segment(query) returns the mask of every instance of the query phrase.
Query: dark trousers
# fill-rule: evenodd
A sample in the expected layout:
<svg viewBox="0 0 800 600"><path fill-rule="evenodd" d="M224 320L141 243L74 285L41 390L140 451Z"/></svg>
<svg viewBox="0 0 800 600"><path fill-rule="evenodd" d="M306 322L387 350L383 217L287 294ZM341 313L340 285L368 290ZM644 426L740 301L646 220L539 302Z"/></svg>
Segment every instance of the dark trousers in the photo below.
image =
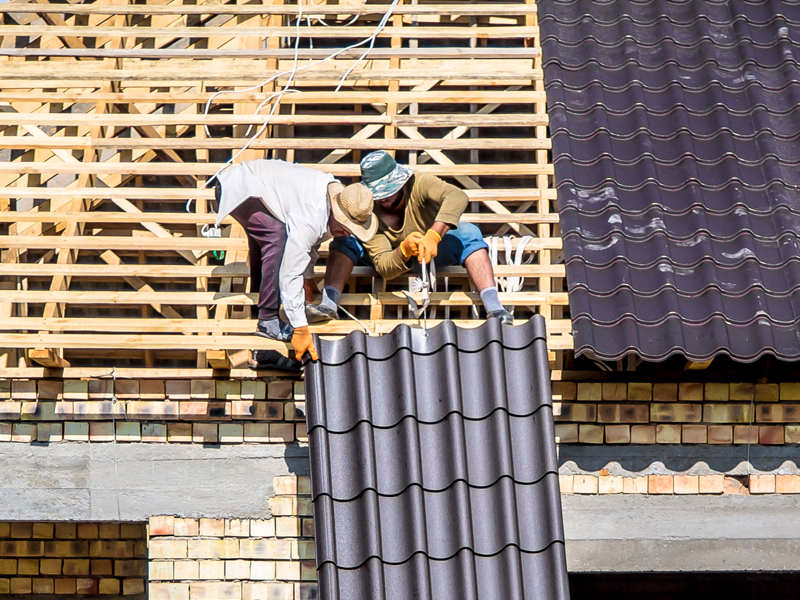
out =
<svg viewBox="0 0 800 600"><path fill-rule="evenodd" d="M270 214L260 199L251 197L232 211L231 215L244 229L247 235L250 255L250 292L259 292L258 319L270 320L278 318L280 302L279 273L287 237L285 225Z"/></svg>

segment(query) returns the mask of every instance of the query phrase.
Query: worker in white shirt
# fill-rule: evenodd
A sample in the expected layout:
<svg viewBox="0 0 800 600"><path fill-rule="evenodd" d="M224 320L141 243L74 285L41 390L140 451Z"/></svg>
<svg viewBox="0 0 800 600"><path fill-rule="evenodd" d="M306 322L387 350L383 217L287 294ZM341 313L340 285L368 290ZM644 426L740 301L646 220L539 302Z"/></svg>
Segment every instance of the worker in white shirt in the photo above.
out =
<svg viewBox="0 0 800 600"><path fill-rule="evenodd" d="M369 241L376 232L378 224L373 212L372 194L366 186L357 183L345 187L330 174L279 160L254 160L231 166L218 175L216 184L219 209L216 224L229 214L242 226L247 234L250 252L251 292L259 291L257 335L280 341L291 342L299 361L308 352L313 361L318 359L306 318L304 279L311 279L320 244L328 238L352 234L362 241ZM281 302L289 323L283 323L278 316Z"/></svg>

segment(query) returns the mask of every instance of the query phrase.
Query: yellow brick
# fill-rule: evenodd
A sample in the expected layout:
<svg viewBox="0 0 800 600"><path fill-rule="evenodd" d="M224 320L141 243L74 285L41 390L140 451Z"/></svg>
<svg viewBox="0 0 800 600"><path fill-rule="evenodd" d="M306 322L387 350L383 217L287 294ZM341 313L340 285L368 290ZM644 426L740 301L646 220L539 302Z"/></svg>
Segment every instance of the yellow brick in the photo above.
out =
<svg viewBox="0 0 800 600"><path fill-rule="evenodd" d="M756 384L755 389L754 398L756 402L777 402L780 398L780 389L778 384Z"/></svg>
<svg viewBox="0 0 800 600"><path fill-rule="evenodd" d="M754 474L749 476L749 488L751 494L774 494L776 490L776 478L774 474L766 474L758 475Z"/></svg>
<svg viewBox="0 0 800 600"><path fill-rule="evenodd" d="M220 537L224 536L224 531L225 524L224 519L220 519L200 518L199 528L200 536L205 537Z"/></svg>
<svg viewBox="0 0 800 600"><path fill-rule="evenodd" d="M10 594L30 594L32 591L32 580L29 578L15 578L10 580Z"/></svg>
<svg viewBox="0 0 800 600"><path fill-rule="evenodd" d="M224 579L224 561L199 561L199 578L203 580L220 580Z"/></svg>
<svg viewBox="0 0 800 600"><path fill-rule="evenodd" d="M716 474L714 475L704 475L699 477L699 494L722 494L724 490L724 476L720 474Z"/></svg>
<svg viewBox="0 0 800 600"><path fill-rule="evenodd" d="M99 536L99 529L98 524L94 523L79 523L77 530L77 537L80 539L97 539Z"/></svg>
<svg viewBox="0 0 800 600"><path fill-rule="evenodd" d="M652 384L650 383L632 382L628 384L628 399L638 401L650 401L652 398Z"/></svg>
<svg viewBox="0 0 800 600"><path fill-rule="evenodd" d="M298 480L297 476L277 476L273 478L273 487L276 495L296 495L298 492Z"/></svg>
<svg viewBox="0 0 800 600"><path fill-rule="evenodd" d="M270 443L292 443L295 439L295 429L293 423L270 423Z"/></svg>
<svg viewBox="0 0 800 600"><path fill-rule="evenodd" d="M650 420L653 422L682 422L687 423L700 422L702 418L701 404L695 403L654 403L650 405Z"/></svg>
<svg viewBox="0 0 800 600"><path fill-rule="evenodd" d="M271 511L274 516L288 516L297 515L297 499L292 497L279 496L271 498L268 500Z"/></svg>
<svg viewBox="0 0 800 600"><path fill-rule="evenodd" d="M780 400L800 400L800 383L780 383Z"/></svg>
<svg viewBox="0 0 800 600"><path fill-rule="evenodd" d="M0 555L5 556L28 557L36 557L44 555L44 543L40 541L2 541L0 544Z"/></svg>
<svg viewBox="0 0 800 600"><path fill-rule="evenodd" d="M17 574L17 559L10 559L2 558L0 561L0 575L13 575Z"/></svg>
<svg viewBox="0 0 800 600"><path fill-rule="evenodd" d="M552 385L552 394L554 400L573 400L577 399L577 393L576 384L571 382L554 382Z"/></svg>
<svg viewBox="0 0 800 600"><path fill-rule="evenodd" d="M297 552L296 556L293 556L293 559L309 560L313 560L316 556L315 549L315 542L311 540L299 540L297 543Z"/></svg>
<svg viewBox="0 0 800 600"><path fill-rule="evenodd" d="M88 381L84 380L64 380L63 385L63 398L66 400L88 400Z"/></svg>
<svg viewBox="0 0 800 600"><path fill-rule="evenodd" d="M678 387L677 383L658 383L653 385L653 401L658 402L673 402L678 400Z"/></svg>
<svg viewBox="0 0 800 600"><path fill-rule="evenodd" d="M30 443L36 440L37 434L36 425L31 423L14 423L12 431L12 441L15 442ZM12 581L12 587L14 585Z"/></svg>
<svg viewBox="0 0 800 600"><path fill-rule="evenodd" d="M10 590L10 580L5 578L0 578L0 594L8 594Z"/></svg>
<svg viewBox="0 0 800 600"><path fill-rule="evenodd" d="M217 424L213 423L194 423L192 426L192 441L195 443L216 443L219 441Z"/></svg>
<svg viewBox="0 0 800 600"><path fill-rule="evenodd" d="M187 443L192 442L192 424L188 423L169 423L167 436L170 443Z"/></svg>
<svg viewBox="0 0 800 600"><path fill-rule="evenodd" d="M190 596L191 600L241 600L241 583L203 582L192 582L190 585Z"/></svg>
<svg viewBox="0 0 800 600"><path fill-rule="evenodd" d="M603 426L584 424L579 425L579 439L580 443L588 443L599 444L603 443L604 435L604 430Z"/></svg>
<svg viewBox="0 0 800 600"><path fill-rule="evenodd" d="M626 444L631 442L631 438L630 425L609 425L605 427L605 442L608 444L618 444L622 443Z"/></svg>
<svg viewBox="0 0 800 600"><path fill-rule="evenodd" d="M161 539L152 539L149 544L149 556L152 560L153 558L174 559L187 558L187 540ZM190 540L189 543L195 542L198 540Z"/></svg>
<svg viewBox="0 0 800 600"><path fill-rule="evenodd" d="M242 400L261 400L266 398L266 384L264 381L256 380L241 380L241 396Z"/></svg>
<svg viewBox="0 0 800 600"><path fill-rule="evenodd" d="M574 475L559 475L559 488L561 494L573 494L574 479Z"/></svg>
<svg viewBox="0 0 800 600"><path fill-rule="evenodd" d="M34 523L32 530L32 537L35 539L49 539L53 538L54 534L54 523Z"/></svg>
<svg viewBox="0 0 800 600"><path fill-rule="evenodd" d="M704 400L711 401L729 401L729 384L725 383L706 383L704 390Z"/></svg>
<svg viewBox="0 0 800 600"><path fill-rule="evenodd" d="M291 550L292 546L290 540L280 539L265 539L259 540L245 539L240 541L241 554L241 558L250 559L264 559L287 560L291 559Z"/></svg>
<svg viewBox="0 0 800 600"><path fill-rule="evenodd" d="M33 537L33 530L32 523L20 522L13 522L9 525L11 526L10 533L10 537L19 539L22 538L24 539Z"/></svg>
<svg viewBox="0 0 800 600"><path fill-rule="evenodd" d="M18 562L18 575L39 575L39 561L36 559L24 559L20 558Z"/></svg>
<svg viewBox="0 0 800 600"><path fill-rule="evenodd" d="M228 561L225 561L225 580L239 580L250 579L250 561L242 560L232 560Z"/></svg>
<svg viewBox="0 0 800 600"><path fill-rule="evenodd" d="M623 383L602 383L602 400L618 401L627 400L627 384Z"/></svg>
<svg viewBox="0 0 800 600"><path fill-rule="evenodd" d="M40 559L40 573L46 575L60 575L62 571L62 563L61 559Z"/></svg>
<svg viewBox="0 0 800 600"><path fill-rule="evenodd" d="M751 422L753 417L750 404L706 404L703 408L703 421L709 423L746 423Z"/></svg>
<svg viewBox="0 0 800 600"><path fill-rule="evenodd" d="M216 398L223 400L239 400L241 397L241 387L239 381L221 380L216 381Z"/></svg>
<svg viewBox="0 0 800 600"><path fill-rule="evenodd" d="M122 583L123 595L143 594L145 590L145 585L143 579L124 579Z"/></svg>
<svg viewBox="0 0 800 600"><path fill-rule="evenodd" d="M581 474L574 475L573 492L576 494L598 494L598 477L593 475Z"/></svg>
<svg viewBox="0 0 800 600"><path fill-rule="evenodd" d="M99 580L98 590L99 594L103 594L116 595L120 593L120 584L119 580L115 579L108 578L104 578Z"/></svg>
<svg viewBox="0 0 800 600"><path fill-rule="evenodd" d="M219 426L219 443L243 443L244 430L242 424L228 423L221 423Z"/></svg>
<svg viewBox="0 0 800 600"><path fill-rule="evenodd" d="M656 426L656 443L663 444L681 444L681 435L682 431L680 425L663 424Z"/></svg>
<svg viewBox="0 0 800 600"><path fill-rule="evenodd" d="M250 520L250 536L258 538L259 537L271 537L275 535L274 520L270 519L266 520Z"/></svg>
<svg viewBox="0 0 800 600"><path fill-rule="evenodd" d="M306 475L297 477L297 493L300 495L304 495L311 496L311 481L310 476Z"/></svg>
<svg viewBox="0 0 800 600"><path fill-rule="evenodd" d="M0 522L0 538L10 537L10 524L6 522Z"/></svg>
<svg viewBox="0 0 800 600"><path fill-rule="evenodd" d="M653 425L631 425L631 443L636 444L654 444L656 441L656 427Z"/></svg>
<svg viewBox="0 0 800 600"><path fill-rule="evenodd" d="M684 382L679 384L678 389L678 399L682 401L699 401L703 400L704 388L702 383L696 383Z"/></svg>
<svg viewBox="0 0 800 600"><path fill-rule="evenodd" d="M191 380L190 393L192 399L197 399L212 400L216 398L216 380Z"/></svg>
<svg viewBox="0 0 800 600"><path fill-rule="evenodd" d="M623 477L623 494L648 494L648 481L647 477Z"/></svg>
<svg viewBox="0 0 800 600"><path fill-rule="evenodd" d="M152 561L148 561L148 576L151 581L167 581L172 580L174 571L173 566L173 562L169 561L162 562L150 560Z"/></svg>
<svg viewBox="0 0 800 600"><path fill-rule="evenodd" d="M146 574L146 570L144 561L136 560L118 560L114 562L114 576L119 577L144 577Z"/></svg>
<svg viewBox="0 0 800 600"><path fill-rule="evenodd" d="M67 576L87 576L91 574L90 565L90 561L87 559L65 559L63 562L63 574Z"/></svg>
<svg viewBox="0 0 800 600"><path fill-rule="evenodd" d="M555 424L555 434L557 443L578 443L578 425L576 424L565 423Z"/></svg>
<svg viewBox="0 0 800 600"><path fill-rule="evenodd" d="M299 562L295 561L282 561L276 563L276 579L283 581L299 581L301 577L301 566Z"/></svg>
<svg viewBox="0 0 800 600"><path fill-rule="evenodd" d="M750 401L754 399L755 393L755 385L752 383L730 383L730 400L739 401Z"/></svg>
<svg viewBox="0 0 800 600"><path fill-rule="evenodd" d="M55 528L55 537L58 539L64 539L68 540L77 538L77 524L73 523L56 523Z"/></svg>
<svg viewBox="0 0 800 600"><path fill-rule="evenodd" d="M48 594L53 594L54 590L54 580L51 578L33 578L32 581L32 592L35 594L47 595Z"/></svg>
<svg viewBox="0 0 800 600"><path fill-rule="evenodd" d="M199 535L199 522L195 519L186 519L176 518L174 521L174 535L177 536L193 537Z"/></svg>
<svg viewBox="0 0 800 600"><path fill-rule="evenodd" d="M195 580L199 579L199 562L195 561L176 561L174 564L174 579L179 580Z"/></svg>
<svg viewBox="0 0 800 600"><path fill-rule="evenodd" d="M558 422L595 422L597 419L597 405L583 402L560 402L559 405L559 413L555 419Z"/></svg>
<svg viewBox="0 0 800 600"><path fill-rule="evenodd" d="M300 537L300 520L295 517L275 517L276 536L281 537Z"/></svg>
<svg viewBox="0 0 800 600"><path fill-rule="evenodd" d="M250 569L250 580L263 581L274 580L276 575L275 561L252 561Z"/></svg>
<svg viewBox="0 0 800 600"><path fill-rule="evenodd" d="M675 475L673 485L674 485L674 494L699 494L699 476L683 475Z"/></svg>
<svg viewBox="0 0 800 600"><path fill-rule="evenodd" d="M224 535L231 537L249 537L250 524L249 520L245 519L244 520L238 519L225 519L225 526Z"/></svg>
<svg viewBox="0 0 800 600"><path fill-rule="evenodd" d="M148 526L150 537L159 536L170 536L175 535L174 528L175 530L175 517L171 515L163 515L159 516L150 516Z"/></svg>
<svg viewBox="0 0 800 600"><path fill-rule="evenodd" d="M188 540L188 556L191 558L239 558L239 539L216 539L214 540Z"/></svg>
<svg viewBox="0 0 800 600"><path fill-rule="evenodd" d="M623 493L623 477L619 476L600 476L598 479L598 492L601 494L619 494Z"/></svg>
<svg viewBox="0 0 800 600"><path fill-rule="evenodd" d="M89 442L89 424L86 422L66 422L64 425L64 441L78 441Z"/></svg>
<svg viewBox="0 0 800 600"><path fill-rule="evenodd" d="M577 388L577 399L580 401L602 401L602 383L590 383L584 382L582 383L578 383Z"/></svg>
<svg viewBox="0 0 800 600"><path fill-rule="evenodd" d="M189 584L175 583L150 583L148 586L148 594L149 600L189 600Z"/></svg>
<svg viewBox="0 0 800 600"><path fill-rule="evenodd" d="M268 389L268 398L278 400L290 400L293 396L293 385L291 381L281 380L269 382Z"/></svg>

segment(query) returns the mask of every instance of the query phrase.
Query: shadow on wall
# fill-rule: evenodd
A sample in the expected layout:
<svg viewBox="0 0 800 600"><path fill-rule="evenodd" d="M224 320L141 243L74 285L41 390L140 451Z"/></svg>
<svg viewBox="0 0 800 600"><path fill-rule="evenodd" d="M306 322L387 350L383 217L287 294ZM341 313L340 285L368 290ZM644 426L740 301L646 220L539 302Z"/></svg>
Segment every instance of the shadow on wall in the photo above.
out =
<svg viewBox="0 0 800 600"><path fill-rule="evenodd" d="M747 445L720 446L716 445L687 445L683 444L667 445L581 445L563 444L558 447L560 472L595 472L608 467L614 476L629 473L654 474L666 471L683 472L693 469L700 475L706 472L729 473L738 473L748 457ZM772 471L787 465L793 472L797 470L798 450L797 446L766 446L752 445L749 449L749 456L752 467L759 471Z"/></svg>
<svg viewBox="0 0 800 600"><path fill-rule="evenodd" d="M760 600L766 598L773 600L795 600L800 597L800 573L742 573L631 573L609 574L569 574L571 600L707 600L717 598L729 600Z"/></svg>

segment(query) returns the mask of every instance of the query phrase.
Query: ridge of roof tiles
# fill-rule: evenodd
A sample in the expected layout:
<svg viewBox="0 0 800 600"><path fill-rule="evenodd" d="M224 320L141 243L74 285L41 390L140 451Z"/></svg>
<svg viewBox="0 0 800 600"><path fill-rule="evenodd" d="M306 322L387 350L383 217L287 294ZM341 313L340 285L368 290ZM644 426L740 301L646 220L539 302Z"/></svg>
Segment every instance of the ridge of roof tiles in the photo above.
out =
<svg viewBox="0 0 800 600"><path fill-rule="evenodd" d="M694 361L706 361L721 353L747 363L769 353L787 361L800 359L800 199L800 2L787 0L542 0L538 5L547 96L576 352L614 361L631 352L649 360L661 360L677 352Z"/></svg>
<svg viewBox="0 0 800 600"><path fill-rule="evenodd" d="M334 341L317 339L320 361L306 364L306 402L319 586L322 600L391 600L457 598L471 599L567 600L568 592L544 318L537 316L515 328L491 319L476 329L461 329L448 320L424 334L403 324L385 336L369 337L358 331Z"/></svg>

